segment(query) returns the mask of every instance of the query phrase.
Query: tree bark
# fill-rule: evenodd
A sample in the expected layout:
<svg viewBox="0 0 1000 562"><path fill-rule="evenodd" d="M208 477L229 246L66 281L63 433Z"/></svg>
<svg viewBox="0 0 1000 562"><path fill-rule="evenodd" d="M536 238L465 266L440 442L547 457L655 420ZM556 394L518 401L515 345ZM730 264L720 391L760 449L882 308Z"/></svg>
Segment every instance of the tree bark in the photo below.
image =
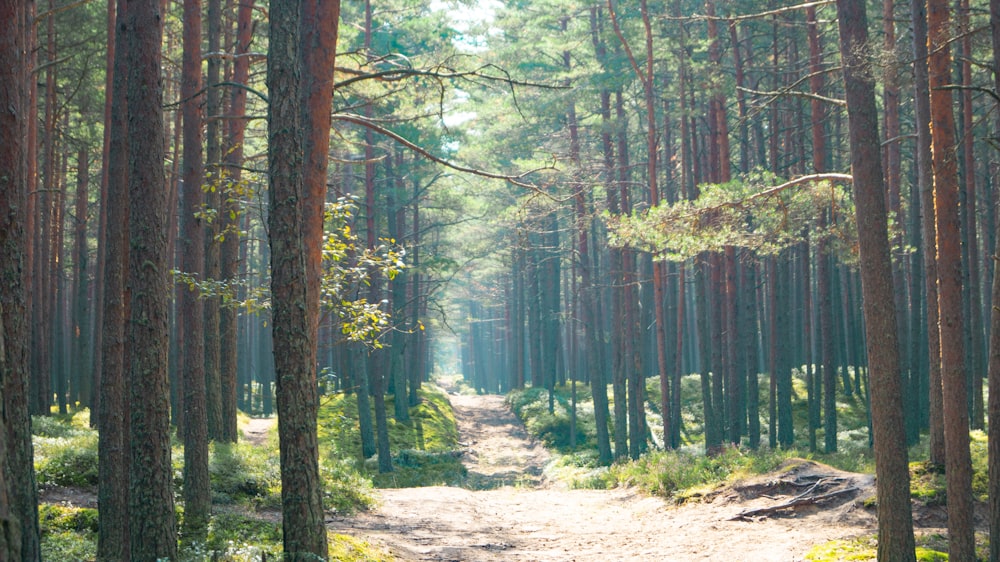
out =
<svg viewBox="0 0 1000 562"><path fill-rule="evenodd" d="M934 202L937 242L938 302L947 489L948 503L949 554L952 559L962 561L975 559L972 493L972 475L969 436L969 417L966 387L964 326L962 294L962 257L959 210L959 181L954 118L950 86L951 60L950 51L951 29L948 3L941 0L927 0L929 65L932 159L934 178Z"/></svg>
<svg viewBox="0 0 1000 562"><path fill-rule="evenodd" d="M306 0L302 5L302 44L300 53L303 67L302 86L302 123L304 128L303 147L304 154L303 187L306 196L303 201L304 236L308 239L321 240L323 235L323 221L327 192L327 174L329 157L334 65L339 26L340 0ZM317 332L319 323L319 302L322 255L320 246L310 247L305 257L307 270L307 313L310 331ZM315 358L316 346L310 353Z"/></svg>
<svg viewBox="0 0 1000 562"><path fill-rule="evenodd" d="M125 320L128 316L125 277L128 267L128 221L129 211L128 190L127 87L128 81L127 52L128 28L126 0L118 0L113 36L114 52L112 67L108 70L112 77L110 120L106 125L108 129L107 190L103 212L107 218L104 243L100 249L104 265L102 283L103 305L98 332L102 334L100 347L97 351L102 358L99 385L100 406L98 419L99 439L99 477L98 498L99 504L98 559L104 561L128 561L130 557L129 508L129 476L130 442L128 438L130 413L125 374L126 357L125 338Z"/></svg>
<svg viewBox="0 0 1000 562"><path fill-rule="evenodd" d="M205 138L205 164L198 182L199 190L204 182L210 187L204 195L206 207L217 211L215 219L202 224L203 233L200 240L204 248L202 252L204 278L211 280L222 279L221 264L221 250L218 238L222 232L224 207L222 194L220 121L218 117L221 112L221 90L216 85L220 82L221 60L218 56L208 56L206 67L205 96L197 96L208 117ZM222 404L220 319L221 313L221 296L214 295L202 296L203 320L205 411L208 439L217 440L222 432ZM220 52L221 20L221 0L208 0L208 53ZM187 102L191 97L182 95L181 99ZM199 61L199 79L201 66Z"/></svg>
<svg viewBox="0 0 1000 562"><path fill-rule="evenodd" d="M838 0L837 4L848 116L854 191L858 229L866 332L869 354L872 419L876 466L879 534L878 557L880 561L916 561L910 504L909 473L904 428L895 308L892 292L892 275L882 172L879 160L879 141L874 84L868 72L868 62L861 57L860 48L868 43L867 18L864 1L859 0Z"/></svg>
<svg viewBox="0 0 1000 562"><path fill-rule="evenodd" d="M267 70L267 83L270 99L268 115L270 190L268 223L271 252L274 359L276 371L282 493L283 537L286 558L295 561L327 556L327 543L322 502L322 483L319 476L316 420L318 401L314 367L315 335L309 320L315 312L308 312L306 255L315 251L321 240L304 232L303 210L307 199L313 196L304 191L302 170L304 157L301 121L301 4L293 0L274 0L270 4L271 30Z"/></svg>
<svg viewBox="0 0 1000 562"><path fill-rule="evenodd" d="M0 559L32 561L40 560L37 489L34 476L31 422L28 411L28 339L30 334L27 315L26 272L27 169L25 135L27 128L26 110L28 73L26 43L27 23L24 2L4 0L0 2L0 304L0 456Z"/></svg>
<svg viewBox="0 0 1000 562"><path fill-rule="evenodd" d="M184 411L184 440L183 496L185 508L183 524L184 541L202 542L206 536L211 507L209 476L206 364L206 335L205 306L196 286L180 286L179 291L180 319L188 336L180 340L183 367ZM203 187L204 173L202 147L203 135L201 54L202 0L185 0L183 7L183 52L181 94L183 118L183 184L179 239L182 271L199 281L205 279L206 226L199 217L205 202Z"/></svg>
<svg viewBox="0 0 1000 562"><path fill-rule="evenodd" d="M128 84L127 92L129 153L129 239L128 286L131 290L129 307L128 340L130 359L131 406L130 523L132 557L137 560L172 559L177 556L177 540L172 481L167 361L169 284L167 246L168 214L164 168L161 60L163 18L157 0L130 0L126 16Z"/></svg>

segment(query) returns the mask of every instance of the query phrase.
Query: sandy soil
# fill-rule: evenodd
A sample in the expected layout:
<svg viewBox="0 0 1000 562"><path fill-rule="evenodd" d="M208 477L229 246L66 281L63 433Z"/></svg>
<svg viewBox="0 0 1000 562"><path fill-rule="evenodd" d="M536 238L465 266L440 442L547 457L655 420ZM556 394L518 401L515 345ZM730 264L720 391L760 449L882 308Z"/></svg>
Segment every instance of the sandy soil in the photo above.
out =
<svg viewBox="0 0 1000 562"><path fill-rule="evenodd" d="M504 404L501 396L452 396L462 441L469 448L464 458L470 474L467 488L447 487L381 490L382 502L377 510L351 517L335 517L328 523L334 531L358 536L383 545L404 561L544 561L549 562L638 560L798 561L814 544L875 532L874 513L861 507L862 500L874 494L871 476L846 473L813 462L792 463L782 471L713 492L702 501L675 507L657 498L645 497L633 490L570 490L546 481L540 474L549 457L544 448L532 441ZM778 505L804 493L832 493L836 494L819 505L806 505L770 514L740 517L747 510Z"/></svg>
<svg viewBox="0 0 1000 562"><path fill-rule="evenodd" d="M276 428L277 417L270 417L268 418L252 418L245 424L240 427L240 431L242 432L241 441L255 445L264 445L269 437L269 433Z"/></svg>

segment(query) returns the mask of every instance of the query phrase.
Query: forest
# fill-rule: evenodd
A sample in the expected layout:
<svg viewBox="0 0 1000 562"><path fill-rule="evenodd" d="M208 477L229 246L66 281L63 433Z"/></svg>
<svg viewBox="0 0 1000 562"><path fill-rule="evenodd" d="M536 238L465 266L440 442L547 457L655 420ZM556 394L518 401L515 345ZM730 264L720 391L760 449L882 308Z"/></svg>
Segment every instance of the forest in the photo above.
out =
<svg viewBox="0 0 1000 562"><path fill-rule="evenodd" d="M1000 276L995 274L1000 226L1000 0L820 0L809 2L675 0L0 0L0 560L258 560L270 551L240 559L220 529L238 518L231 506L274 512L277 523L247 519L285 560L350 559L329 518L371 508L370 489L477 483L474 470L462 467L465 395L503 395L532 436L612 487L653 478L652 494L674 495L680 481L664 459L809 459L875 475L873 558L914 562L925 549L912 512L926 478L934 479L943 514L941 551L955 561L1000 560L1000 481L1000 394L987 391L1000 383ZM91 534L85 555L55 551L53 488L89 489L95 508L72 513Z"/></svg>

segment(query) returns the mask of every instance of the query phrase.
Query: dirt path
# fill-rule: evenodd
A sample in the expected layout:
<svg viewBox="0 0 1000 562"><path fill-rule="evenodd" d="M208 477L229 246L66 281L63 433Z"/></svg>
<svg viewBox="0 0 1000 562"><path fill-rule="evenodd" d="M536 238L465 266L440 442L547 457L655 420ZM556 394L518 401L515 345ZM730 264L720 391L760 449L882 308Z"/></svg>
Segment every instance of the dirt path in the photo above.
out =
<svg viewBox="0 0 1000 562"><path fill-rule="evenodd" d="M337 518L329 523L335 531L362 537L388 547L401 561L543 561L548 562L642 560L682 561L695 560L755 561L797 561L816 543L874 532L874 515L858 506L860 499L872 495L872 477L837 472L812 462L717 493L707 501L676 507L629 490L568 490L545 481L541 474L549 453L531 441L498 396L452 396L460 433L469 450L464 459L470 472L469 489L448 487L382 490L382 504L378 510L348 518ZM843 486L857 488L823 508L809 505L779 517L730 520L745 509L774 505L801 492L795 485L817 474L837 480Z"/></svg>
<svg viewBox="0 0 1000 562"><path fill-rule="evenodd" d="M242 441L258 446L266 444L270 433L277 425L277 417L269 417L267 418L252 418L245 424L239 427L243 434Z"/></svg>

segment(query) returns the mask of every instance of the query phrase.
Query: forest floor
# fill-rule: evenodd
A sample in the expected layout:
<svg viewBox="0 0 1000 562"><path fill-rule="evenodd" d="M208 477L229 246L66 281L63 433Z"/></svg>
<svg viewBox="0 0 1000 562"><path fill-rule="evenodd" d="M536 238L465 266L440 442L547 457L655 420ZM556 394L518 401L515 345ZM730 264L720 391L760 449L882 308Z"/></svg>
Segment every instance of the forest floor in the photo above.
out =
<svg viewBox="0 0 1000 562"><path fill-rule="evenodd" d="M242 441L257 446L262 446L266 444L271 432L276 431L277 421L277 417L268 417L264 418L251 418L240 428L242 432Z"/></svg>
<svg viewBox="0 0 1000 562"><path fill-rule="evenodd" d="M451 395L469 474L465 487L431 487L381 490L381 506L369 512L327 520L331 529L386 546L399 560L485 562L505 560L558 562L581 561L658 560L798 561L816 544L875 533L874 510L862 506L875 493L873 476L848 473L811 461L792 461L776 472L719 488L696 500L678 506L625 488L610 490L573 490L546 479L542 473L550 455L540 444L533 442L500 396ZM771 509L799 496L806 498L802 505L760 514L740 515L757 508Z"/></svg>

